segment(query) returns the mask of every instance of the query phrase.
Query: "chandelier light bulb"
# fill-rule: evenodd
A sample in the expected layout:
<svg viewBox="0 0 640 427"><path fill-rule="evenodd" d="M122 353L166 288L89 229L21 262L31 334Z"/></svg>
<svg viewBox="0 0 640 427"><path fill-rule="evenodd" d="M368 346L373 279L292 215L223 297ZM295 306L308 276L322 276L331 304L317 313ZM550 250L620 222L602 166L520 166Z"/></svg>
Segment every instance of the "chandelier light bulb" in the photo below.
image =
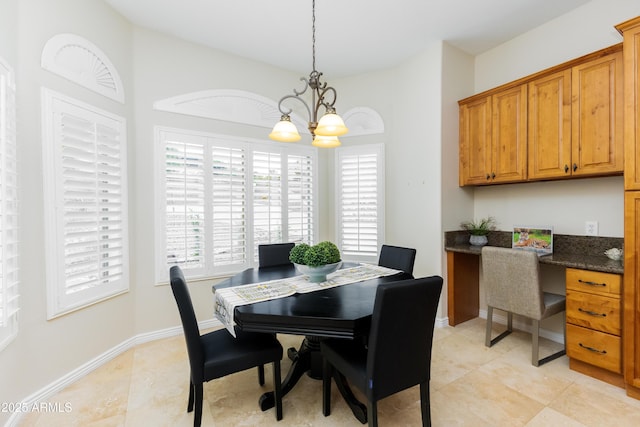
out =
<svg viewBox="0 0 640 427"><path fill-rule="evenodd" d="M324 148L334 148L342 145L337 136L324 136L316 135L312 141L312 145L317 147Z"/></svg>
<svg viewBox="0 0 640 427"><path fill-rule="evenodd" d="M287 115L283 115L281 119L274 127L272 131L268 136L273 140L281 142L295 142L300 141L301 137L294 123L290 122L290 117Z"/></svg>
<svg viewBox="0 0 640 427"><path fill-rule="evenodd" d="M348 132L348 128L346 127L342 118L334 112L328 112L322 116L315 130L315 135L328 136L340 136L345 134Z"/></svg>

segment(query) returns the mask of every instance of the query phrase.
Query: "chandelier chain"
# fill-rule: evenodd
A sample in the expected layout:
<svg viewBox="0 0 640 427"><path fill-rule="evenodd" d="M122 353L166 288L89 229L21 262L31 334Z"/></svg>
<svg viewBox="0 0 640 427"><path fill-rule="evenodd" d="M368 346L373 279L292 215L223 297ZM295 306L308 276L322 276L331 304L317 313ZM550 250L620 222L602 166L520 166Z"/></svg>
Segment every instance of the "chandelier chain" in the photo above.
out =
<svg viewBox="0 0 640 427"><path fill-rule="evenodd" d="M316 56L315 43L316 39L315 32L315 0L312 0L312 70L316 72Z"/></svg>

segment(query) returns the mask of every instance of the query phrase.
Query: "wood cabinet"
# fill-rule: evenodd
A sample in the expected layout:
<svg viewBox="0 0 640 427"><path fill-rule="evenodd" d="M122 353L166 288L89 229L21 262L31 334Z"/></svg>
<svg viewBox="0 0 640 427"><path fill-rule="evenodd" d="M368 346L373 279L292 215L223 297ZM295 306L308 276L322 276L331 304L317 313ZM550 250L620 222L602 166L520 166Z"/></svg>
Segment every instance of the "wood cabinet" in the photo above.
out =
<svg viewBox="0 0 640 427"><path fill-rule="evenodd" d="M571 70L563 70L536 79L529 83L528 116L529 114L528 145L528 174L530 179L546 179L554 177L564 177L571 158Z"/></svg>
<svg viewBox="0 0 640 427"><path fill-rule="evenodd" d="M640 17L620 24L616 27L623 35L624 77L624 148L626 159L624 175L625 187L624 216L624 245L623 324L623 365L624 377L627 394L640 399L640 190L640 52Z"/></svg>
<svg viewBox="0 0 640 427"><path fill-rule="evenodd" d="M621 300L622 279L620 275L607 273L566 268L566 347L567 355L570 359L570 366L579 371L617 385L623 385L622 375Z"/></svg>
<svg viewBox="0 0 640 427"><path fill-rule="evenodd" d="M460 106L460 162L459 179L460 185L476 185L496 183L517 182L526 179L526 132L527 126L526 107L527 103L526 86L520 85L473 101Z"/></svg>
<svg viewBox="0 0 640 427"><path fill-rule="evenodd" d="M623 173L623 64L622 51L618 50L578 64L568 69L559 71L534 80L529 83L529 99L528 110L529 118L528 144L529 162L528 179L532 180L614 174Z"/></svg>
<svg viewBox="0 0 640 427"><path fill-rule="evenodd" d="M622 44L599 51L460 101L460 185L478 185L568 178L573 177L618 175L623 173L623 69Z"/></svg>

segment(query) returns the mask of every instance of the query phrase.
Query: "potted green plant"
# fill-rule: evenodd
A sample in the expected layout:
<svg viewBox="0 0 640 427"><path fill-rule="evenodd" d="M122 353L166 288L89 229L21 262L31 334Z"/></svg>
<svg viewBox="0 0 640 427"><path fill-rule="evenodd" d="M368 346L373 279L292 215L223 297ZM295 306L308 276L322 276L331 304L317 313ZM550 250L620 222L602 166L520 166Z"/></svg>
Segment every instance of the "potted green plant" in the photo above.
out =
<svg viewBox="0 0 640 427"><path fill-rule="evenodd" d="M324 241L312 246L304 243L298 244L291 250L289 258L296 267L301 273L309 276L311 282L322 282L326 281L326 276L339 268L341 264L341 260L340 251L334 243L328 241Z"/></svg>
<svg viewBox="0 0 640 427"><path fill-rule="evenodd" d="M461 222L460 227L470 233L470 244L480 246L486 245L488 241L487 236L490 231L496 230L496 219L490 216L479 220Z"/></svg>

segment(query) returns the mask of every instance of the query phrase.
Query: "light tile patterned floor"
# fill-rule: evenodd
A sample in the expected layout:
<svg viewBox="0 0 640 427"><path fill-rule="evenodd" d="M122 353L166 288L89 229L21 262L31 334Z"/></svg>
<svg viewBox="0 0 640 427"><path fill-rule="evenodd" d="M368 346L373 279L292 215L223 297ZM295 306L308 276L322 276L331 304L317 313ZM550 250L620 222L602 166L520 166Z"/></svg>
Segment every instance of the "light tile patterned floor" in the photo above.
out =
<svg viewBox="0 0 640 427"><path fill-rule="evenodd" d="M550 426L640 426L640 401L627 397L624 390L569 370L566 356L535 369L530 363L531 335L517 331L490 349L484 346L484 319L475 319L461 325L436 329L432 359L431 406L433 426L509 426L545 427ZM23 418L21 426L65 427L74 426L188 427L193 425L193 415L186 412L188 389L188 362L183 337L178 336L138 346L111 361L50 399L50 403L71 404L71 411L67 413L33 413ZM332 413L328 418L321 414L321 382L305 376L283 400L284 420L276 422L273 410L261 412L257 403L262 391L272 389L270 365L266 373L267 382L263 390L258 386L256 370L250 370L206 383L204 391L206 401L202 426L361 426L342 401L334 387ZM416 387L379 401L379 426L420 426L419 391ZM298 346L301 336L279 335L283 347ZM543 355L557 347L556 343L542 340L541 351ZM283 376L291 364L286 358L283 362Z"/></svg>

